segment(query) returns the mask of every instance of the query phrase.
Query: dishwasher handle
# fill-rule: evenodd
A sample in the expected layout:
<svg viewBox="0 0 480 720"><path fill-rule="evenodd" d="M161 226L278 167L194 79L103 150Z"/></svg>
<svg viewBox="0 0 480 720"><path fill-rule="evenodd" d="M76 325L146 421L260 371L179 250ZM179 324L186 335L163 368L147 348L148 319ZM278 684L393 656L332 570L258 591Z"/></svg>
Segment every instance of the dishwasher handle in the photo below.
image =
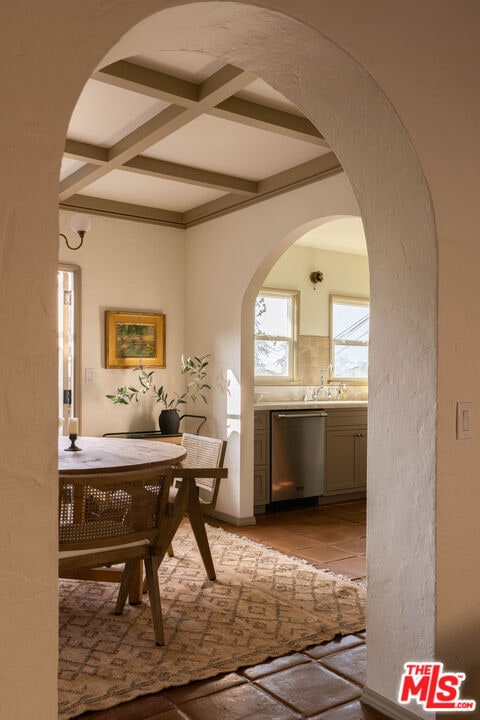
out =
<svg viewBox="0 0 480 720"><path fill-rule="evenodd" d="M322 417L326 417L327 413L323 411L319 411L317 412L310 412L288 413L282 414L284 413L276 413L275 415L278 419L299 418Z"/></svg>

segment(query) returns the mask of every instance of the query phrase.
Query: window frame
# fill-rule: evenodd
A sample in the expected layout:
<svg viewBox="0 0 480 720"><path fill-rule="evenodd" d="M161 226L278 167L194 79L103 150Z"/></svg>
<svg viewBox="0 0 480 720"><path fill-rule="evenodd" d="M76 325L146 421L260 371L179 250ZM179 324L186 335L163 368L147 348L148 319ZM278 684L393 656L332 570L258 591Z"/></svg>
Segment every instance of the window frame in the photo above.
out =
<svg viewBox="0 0 480 720"><path fill-rule="evenodd" d="M369 339L367 342L357 341L351 341L339 342L334 340L333 317L334 304L338 304L367 307L370 311L370 298L365 296L360 296L337 294L330 294L329 301L330 309L329 318L330 328L329 326L330 344L330 382L335 383L342 383L354 385L368 385L368 369L366 378L336 375L335 370L335 349L337 345L350 346L367 347L367 354L369 354Z"/></svg>
<svg viewBox="0 0 480 720"><path fill-rule="evenodd" d="M254 381L256 385L284 385L297 383L298 353L299 315L300 295L300 291L295 289L263 287L258 292L255 299L255 304L259 296L274 297L279 297L288 299L291 304L291 334L288 336L260 335L254 332L254 347L257 340L277 341L288 342L288 360L290 371L289 376L274 376L256 375L255 357L254 360Z"/></svg>
<svg viewBox="0 0 480 720"><path fill-rule="evenodd" d="M74 416L79 418L79 427L81 423L81 334L81 267L75 264L58 263L57 271L70 273L72 277L73 303L73 347L71 387L65 389L70 389L72 393L72 402L69 409L61 402L64 382L61 387L60 364L62 360L58 355L57 368L57 381L59 397L58 396L59 420L64 419L62 434L66 432L67 409ZM64 332L64 323L62 327L58 326L57 333ZM57 299L57 313L60 313L58 306L59 302Z"/></svg>

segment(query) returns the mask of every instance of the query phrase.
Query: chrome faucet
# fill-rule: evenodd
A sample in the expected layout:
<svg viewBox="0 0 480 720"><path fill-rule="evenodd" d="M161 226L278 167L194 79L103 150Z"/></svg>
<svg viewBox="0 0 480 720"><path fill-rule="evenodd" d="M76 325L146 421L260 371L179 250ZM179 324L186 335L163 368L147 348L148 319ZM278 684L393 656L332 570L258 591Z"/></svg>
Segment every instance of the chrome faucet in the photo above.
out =
<svg viewBox="0 0 480 720"><path fill-rule="evenodd" d="M315 400L319 399L324 391L325 387L324 386L324 369L322 368L320 372L320 384L318 387L314 387L312 390L312 399Z"/></svg>
<svg viewBox="0 0 480 720"><path fill-rule="evenodd" d="M319 399L323 396L325 399L330 400L332 399L332 395L330 387L325 387L325 373L329 373L332 369L332 365L328 365L327 367L320 369L320 386L312 388L312 399L315 400Z"/></svg>

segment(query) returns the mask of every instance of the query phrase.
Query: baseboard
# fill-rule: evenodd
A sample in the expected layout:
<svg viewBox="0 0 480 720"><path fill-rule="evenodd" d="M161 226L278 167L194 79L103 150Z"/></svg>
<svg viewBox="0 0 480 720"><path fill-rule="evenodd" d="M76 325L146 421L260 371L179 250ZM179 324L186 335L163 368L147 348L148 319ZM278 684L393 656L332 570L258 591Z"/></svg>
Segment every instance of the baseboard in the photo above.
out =
<svg viewBox="0 0 480 720"><path fill-rule="evenodd" d="M220 512L216 510L212 510L204 514L235 526L256 525L256 520L254 515L250 516L238 518L229 514Z"/></svg>
<svg viewBox="0 0 480 720"><path fill-rule="evenodd" d="M364 688L361 698L362 703L380 712L388 718L395 720L418 720L421 718L425 717L419 708L420 714L418 715L414 714L405 707L390 700L368 688ZM429 714L429 719L435 720L435 714Z"/></svg>

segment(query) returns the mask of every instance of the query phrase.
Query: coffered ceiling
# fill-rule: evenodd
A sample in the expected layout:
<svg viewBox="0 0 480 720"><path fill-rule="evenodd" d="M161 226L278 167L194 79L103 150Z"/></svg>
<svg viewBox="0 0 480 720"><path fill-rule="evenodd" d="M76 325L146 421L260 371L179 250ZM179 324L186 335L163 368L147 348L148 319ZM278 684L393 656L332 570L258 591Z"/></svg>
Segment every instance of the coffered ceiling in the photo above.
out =
<svg viewBox="0 0 480 720"><path fill-rule="evenodd" d="M203 54L188 52L167 52L129 58L100 69L87 83L74 110L68 130L60 181L60 207L96 214L106 214L185 228L341 171L339 161L317 129L292 103L263 81L240 69Z"/></svg>

